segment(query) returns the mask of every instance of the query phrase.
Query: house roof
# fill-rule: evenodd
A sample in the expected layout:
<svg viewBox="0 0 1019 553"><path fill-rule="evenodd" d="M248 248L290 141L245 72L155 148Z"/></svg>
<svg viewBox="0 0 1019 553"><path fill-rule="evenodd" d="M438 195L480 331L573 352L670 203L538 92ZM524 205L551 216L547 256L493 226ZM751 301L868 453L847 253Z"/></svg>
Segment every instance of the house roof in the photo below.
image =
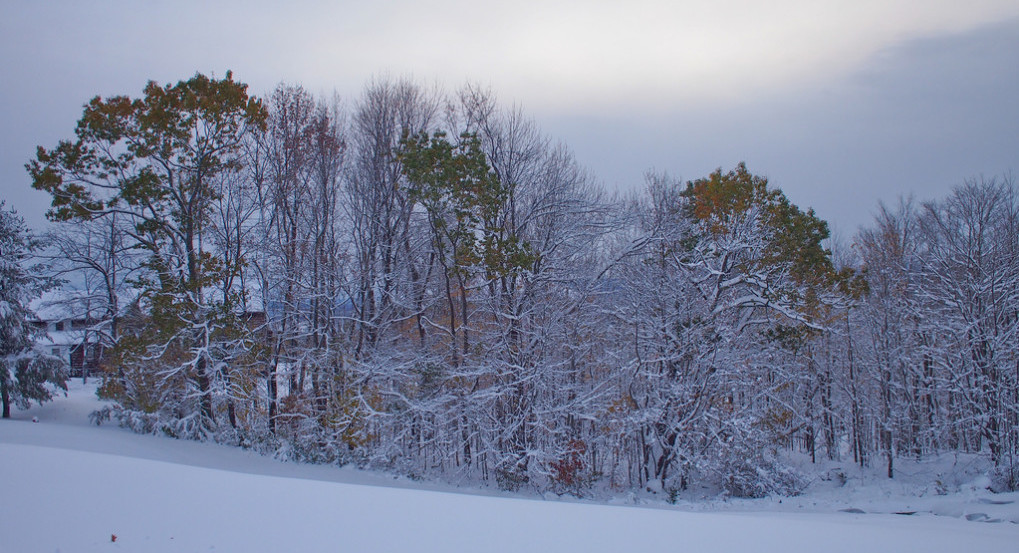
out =
<svg viewBox="0 0 1019 553"><path fill-rule="evenodd" d="M81 330L72 330L68 331L49 331L45 334L38 337L35 341L37 347L43 348L63 346L63 347L76 346L82 343L85 339L85 331ZM93 337L90 341L96 341Z"/></svg>
<svg viewBox="0 0 1019 553"><path fill-rule="evenodd" d="M106 313L107 301L104 294L83 290L64 288L46 291L42 296L30 302L29 309L34 315L34 320L46 322L87 319L102 319ZM119 308L123 311L133 301L137 294L134 290L127 290L118 294L118 300Z"/></svg>

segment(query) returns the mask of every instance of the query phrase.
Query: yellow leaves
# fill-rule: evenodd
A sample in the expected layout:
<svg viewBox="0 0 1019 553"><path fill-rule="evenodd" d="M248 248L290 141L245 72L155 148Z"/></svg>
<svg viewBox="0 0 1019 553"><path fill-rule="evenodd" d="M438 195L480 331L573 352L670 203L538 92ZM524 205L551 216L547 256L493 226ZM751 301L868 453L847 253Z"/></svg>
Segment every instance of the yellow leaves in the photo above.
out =
<svg viewBox="0 0 1019 553"><path fill-rule="evenodd" d="M630 412L639 408L636 402L628 392L624 392L620 397L612 401L607 409L608 415L623 414Z"/></svg>
<svg viewBox="0 0 1019 553"><path fill-rule="evenodd" d="M370 416L372 412L378 412L383 410L383 404L382 397L377 388L372 386L368 386L359 390L347 389L332 396L327 409L319 420L323 427L338 432L341 440L351 449L363 447L371 443L377 437L370 430Z"/></svg>
<svg viewBox="0 0 1019 553"><path fill-rule="evenodd" d="M696 219L709 222L712 234L726 233L730 224L739 216L745 213L753 207L767 204L773 195L767 189L767 179L749 174L744 162L740 162L735 169L723 175L720 168L704 179L689 182L683 195L690 200L690 214Z"/></svg>
<svg viewBox="0 0 1019 553"><path fill-rule="evenodd" d="M772 408L765 413L759 421L760 425L769 430L771 434L780 435L784 435L786 430L790 427L795 414L790 410L783 408Z"/></svg>

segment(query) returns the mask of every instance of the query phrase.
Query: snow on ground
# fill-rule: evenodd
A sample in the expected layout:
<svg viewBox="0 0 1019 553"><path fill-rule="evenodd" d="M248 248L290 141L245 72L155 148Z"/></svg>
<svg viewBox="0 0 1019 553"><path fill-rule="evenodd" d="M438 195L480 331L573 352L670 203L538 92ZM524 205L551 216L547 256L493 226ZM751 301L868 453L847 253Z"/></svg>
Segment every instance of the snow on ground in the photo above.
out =
<svg viewBox="0 0 1019 553"><path fill-rule="evenodd" d="M584 551L848 551L1016 551L1019 537L1017 494L988 494L979 481L947 495L908 495L888 485L821 486L800 498L698 503L650 508L565 501L543 501L488 493L462 494L438 485L425 486L383 475L333 467L283 463L235 448L135 435L113 426L88 427L87 414L97 407L92 388L76 381L68 398L16 413L13 420L0 422L0 553L117 551L162 552L233 551L243 552L318 551ZM912 516L883 513L916 510ZM999 518L1000 523L974 522ZM845 507L869 513L844 512Z"/></svg>
<svg viewBox="0 0 1019 553"><path fill-rule="evenodd" d="M993 468L986 456L955 454L944 454L919 461L903 458L895 459L896 479L887 479L881 460L873 460L874 466L864 469L849 461L819 461L816 465L801 458L800 473L815 475L803 494L795 497L756 499L719 499L707 494L702 497L695 491L681 498L678 507L693 511L728 511L845 512L853 514L910 514L955 517L977 522L1003 522L1019 524L1019 493L993 493L989 488L991 482L987 475Z"/></svg>

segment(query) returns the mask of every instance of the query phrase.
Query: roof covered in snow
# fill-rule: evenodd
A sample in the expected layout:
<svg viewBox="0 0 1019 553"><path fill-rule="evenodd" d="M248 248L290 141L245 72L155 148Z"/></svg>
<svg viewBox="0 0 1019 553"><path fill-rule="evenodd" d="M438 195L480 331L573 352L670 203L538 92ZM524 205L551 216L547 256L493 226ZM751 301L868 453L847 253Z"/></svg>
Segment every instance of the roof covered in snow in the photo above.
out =
<svg viewBox="0 0 1019 553"><path fill-rule="evenodd" d="M29 307L38 321L57 321L91 319L100 319L104 317L107 311L108 300L102 292L63 288L45 292L41 297L30 302ZM123 311L137 296L137 292L133 290L126 290L118 294L119 309Z"/></svg>

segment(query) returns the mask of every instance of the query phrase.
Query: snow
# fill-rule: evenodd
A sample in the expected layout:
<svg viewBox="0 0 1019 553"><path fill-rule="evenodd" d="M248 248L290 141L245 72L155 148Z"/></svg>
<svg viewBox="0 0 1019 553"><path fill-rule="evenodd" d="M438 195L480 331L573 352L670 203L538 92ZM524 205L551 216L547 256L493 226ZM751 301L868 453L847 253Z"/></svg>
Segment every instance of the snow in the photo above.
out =
<svg viewBox="0 0 1019 553"><path fill-rule="evenodd" d="M896 492L894 485L822 486L802 497L756 501L646 506L609 505L575 501L535 500L476 491L471 493L351 469L280 462L235 448L132 434L114 426L88 427L87 414L98 406L93 387L75 380L68 397L15 413L13 420L0 421L0 472L5 476L0 497L0 553L119 551L160 552L232 551L561 551L565 552L678 551L847 551L1015 551L1019 538L1017 494L988 494L979 481L947 495L910 496ZM874 514L907 508L917 515ZM868 514L842 512L841 508L855 508ZM1000 523L977 522L1000 518Z"/></svg>
<svg viewBox="0 0 1019 553"><path fill-rule="evenodd" d="M34 313L37 320L51 322L85 318L100 319L105 315L108 300L104 293L67 287L63 287L46 291L29 303L29 310ZM139 296L139 290L125 289L117 292L116 296L121 310L125 309Z"/></svg>

